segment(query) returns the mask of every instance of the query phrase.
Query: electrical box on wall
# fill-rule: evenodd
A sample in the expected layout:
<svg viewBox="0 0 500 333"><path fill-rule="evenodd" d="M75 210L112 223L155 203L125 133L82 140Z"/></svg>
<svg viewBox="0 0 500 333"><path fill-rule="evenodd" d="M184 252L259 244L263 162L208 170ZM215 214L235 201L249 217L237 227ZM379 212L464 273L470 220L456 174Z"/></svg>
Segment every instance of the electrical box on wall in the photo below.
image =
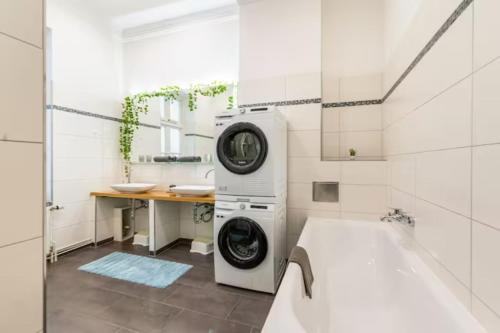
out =
<svg viewBox="0 0 500 333"><path fill-rule="evenodd" d="M339 202L339 182L313 182L313 201L318 202Z"/></svg>

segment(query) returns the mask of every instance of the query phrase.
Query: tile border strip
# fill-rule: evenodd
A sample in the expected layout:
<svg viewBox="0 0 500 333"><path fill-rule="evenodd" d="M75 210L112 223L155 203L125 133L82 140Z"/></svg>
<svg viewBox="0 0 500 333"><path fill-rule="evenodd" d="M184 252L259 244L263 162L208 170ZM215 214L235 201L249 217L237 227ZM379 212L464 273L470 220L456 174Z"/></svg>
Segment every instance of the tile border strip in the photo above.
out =
<svg viewBox="0 0 500 333"><path fill-rule="evenodd" d="M292 100L282 101L272 102L268 102L249 104L244 104L238 106L241 108L255 107L272 106L292 106L296 105L317 104L321 104L323 99L319 98L313 98L311 99L304 99Z"/></svg>
<svg viewBox="0 0 500 333"><path fill-rule="evenodd" d="M468 7L474 0L463 0L460 4L448 18L419 53L403 73L383 97L382 100L384 103L388 98L396 89L410 73L420 62L424 57L444 34L461 15Z"/></svg>
<svg viewBox="0 0 500 333"><path fill-rule="evenodd" d="M57 105L50 105L47 107L50 107L54 110L56 110L75 114L101 119L113 121L120 123L123 121L119 118L103 115L90 112L71 108ZM160 128L162 127L153 125L141 123L139 125L144 127L156 129L162 129Z"/></svg>
<svg viewBox="0 0 500 333"><path fill-rule="evenodd" d="M380 99L376 99L372 100L352 101L343 102L323 103L322 106L324 108L348 107L374 105L382 104L384 100Z"/></svg>
<svg viewBox="0 0 500 333"><path fill-rule="evenodd" d="M453 12L432 37L430 40L418 54L402 74L391 87L385 95L381 99L361 101L336 102L332 103L323 103L323 108L348 107L364 105L368 105L383 104L404 80L432 48L437 42L468 7L475 0L463 0L457 8Z"/></svg>

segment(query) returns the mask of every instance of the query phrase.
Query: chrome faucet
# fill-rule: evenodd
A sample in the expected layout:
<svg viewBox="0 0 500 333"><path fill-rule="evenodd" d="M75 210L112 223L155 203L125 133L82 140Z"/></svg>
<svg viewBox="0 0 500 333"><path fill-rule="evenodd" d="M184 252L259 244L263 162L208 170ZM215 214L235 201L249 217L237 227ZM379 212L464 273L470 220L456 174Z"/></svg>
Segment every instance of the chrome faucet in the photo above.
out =
<svg viewBox="0 0 500 333"><path fill-rule="evenodd" d="M214 169L210 169L210 170L206 172L205 177L205 179L208 179L208 175L212 172L216 170Z"/></svg>
<svg viewBox="0 0 500 333"><path fill-rule="evenodd" d="M391 211L386 215L379 219L383 222L390 222L395 221L406 224L410 226L414 227L415 223L415 221L414 217L403 211L402 209L398 208L392 208L392 213Z"/></svg>

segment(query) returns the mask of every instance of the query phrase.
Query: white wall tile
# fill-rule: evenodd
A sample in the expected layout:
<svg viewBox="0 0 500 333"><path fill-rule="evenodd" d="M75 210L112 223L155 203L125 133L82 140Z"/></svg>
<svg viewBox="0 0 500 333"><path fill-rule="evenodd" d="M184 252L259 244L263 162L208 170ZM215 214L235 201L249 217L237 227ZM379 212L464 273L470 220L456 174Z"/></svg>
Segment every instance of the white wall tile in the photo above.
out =
<svg viewBox="0 0 500 333"><path fill-rule="evenodd" d="M434 205L418 199L416 201L416 213L415 236L417 241L437 260L458 278L461 282L470 287L471 283L470 278L470 274L471 270L470 265L471 247L470 240L471 221L467 218L451 212Z"/></svg>
<svg viewBox="0 0 500 333"><path fill-rule="evenodd" d="M238 103L241 105L248 104L283 101L286 100L286 81L285 77L274 77L270 78L251 80L243 80L239 82L238 93Z"/></svg>
<svg viewBox="0 0 500 333"><path fill-rule="evenodd" d="M414 147L415 151L422 151L469 146L471 143L471 134L472 88L472 78L467 78L427 103L410 114L405 120L411 127L410 130L414 132L415 143Z"/></svg>
<svg viewBox="0 0 500 333"><path fill-rule="evenodd" d="M402 155L400 156L391 157L389 161L390 185L397 189L415 195L416 167L416 160L415 155Z"/></svg>
<svg viewBox="0 0 500 333"><path fill-rule="evenodd" d="M0 293L2 296L0 300L0 311L2 314L2 320L0 320L0 332L37 332L42 329L43 323L43 243L41 238L36 239L1 248L0 249L0 260L3 264L2 272L0 275Z"/></svg>
<svg viewBox="0 0 500 333"><path fill-rule="evenodd" d="M43 33L43 1L35 0L2 0L0 3L0 31L29 43L33 44L40 48L42 47Z"/></svg>
<svg viewBox="0 0 500 333"><path fill-rule="evenodd" d="M481 0L473 2L474 8L474 68L477 69L500 55L500 37L492 32L499 31L500 23L496 14L500 11L500 3L495 0Z"/></svg>
<svg viewBox="0 0 500 333"><path fill-rule="evenodd" d="M0 156L2 156L2 163L0 163L0 181L3 190L0 195L0 207L3 213L2 219L3 231L0 236L0 246L32 238L41 236L43 228L43 215L44 211L43 204L43 148L41 144L0 142Z"/></svg>
<svg viewBox="0 0 500 333"><path fill-rule="evenodd" d="M500 198L498 194L500 191L500 145L491 145L487 146L474 147L472 155L473 174L472 179L472 215L473 219L489 224L494 227L500 228L500 221L498 217L498 209L500 202Z"/></svg>
<svg viewBox="0 0 500 333"><path fill-rule="evenodd" d="M320 161L319 157L310 158L292 157L288 159L288 182L309 183L316 181L340 181L341 163L334 161Z"/></svg>
<svg viewBox="0 0 500 333"><path fill-rule="evenodd" d="M498 258L498 253L500 253L500 231L484 225L474 222L472 230L472 290L474 294L482 300L496 313L500 314L500 288L498 288L498 281L500 281L500 264Z"/></svg>
<svg viewBox="0 0 500 333"><path fill-rule="evenodd" d="M362 131L358 132L340 132L340 156L346 157L349 156L349 149L354 148L357 152L357 156L364 157L369 157L380 158L382 155L382 131Z"/></svg>
<svg viewBox="0 0 500 333"><path fill-rule="evenodd" d="M472 313L485 329L489 332L496 332L500 331L500 316L491 310L488 306L484 304L482 300L478 299L474 294L472 297Z"/></svg>
<svg viewBox="0 0 500 333"><path fill-rule="evenodd" d="M384 213L386 209L386 187L377 185L342 185L340 187L340 199L342 212L370 213L379 214Z"/></svg>
<svg viewBox="0 0 500 333"><path fill-rule="evenodd" d="M321 157L321 130L312 130L310 131L288 131L288 157Z"/></svg>
<svg viewBox="0 0 500 333"><path fill-rule="evenodd" d="M382 105L368 105L364 106L346 107L338 108L340 113L340 131L365 131L382 130Z"/></svg>
<svg viewBox="0 0 500 333"><path fill-rule="evenodd" d="M340 77L339 91L340 99L342 101L354 101L367 100L378 99L382 98L382 78L380 74L373 75L368 75L348 77Z"/></svg>
<svg viewBox="0 0 500 333"><path fill-rule="evenodd" d="M466 216L471 216L471 148L461 148L463 149L447 150L418 154L416 158L416 196Z"/></svg>
<svg viewBox="0 0 500 333"><path fill-rule="evenodd" d="M43 122L43 54L42 50L22 43L18 41L0 34L0 49L9 51L4 53L0 59L0 73L2 73L2 80L0 80L0 100L2 100L2 112L0 116L0 139L4 139L24 141L42 142L43 138L43 128L41 125ZM8 2L13 4L14 0Z"/></svg>
<svg viewBox="0 0 500 333"><path fill-rule="evenodd" d="M339 159L340 157L340 133L336 133L332 132L333 133L323 133L322 136L322 158L325 159Z"/></svg>
<svg viewBox="0 0 500 333"><path fill-rule="evenodd" d="M281 107L282 112L286 119L287 120L288 130L321 130L321 104L317 103L318 104L313 104L295 105L291 106Z"/></svg>
<svg viewBox="0 0 500 333"><path fill-rule="evenodd" d="M344 184L357 184L380 185L386 185L387 177L387 163L384 161L345 161L341 163L341 182Z"/></svg>
<svg viewBox="0 0 500 333"><path fill-rule="evenodd" d="M321 73L306 73L304 74L291 75L286 77L286 100L313 99L321 97Z"/></svg>
<svg viewBox="0 0 500 333"><path fill-rule="evenodd" d="M481 144L500 143L500 131L498 131L500 124L500 112L498 112L500 105L500 97L498 93L500 90L500 58L474 74L473 123L473 143L477 145Z"/></svg>
<svg viewBox="0 0 500 333"><path fill-rule="evenodd" d="M333 73L329 73L323 69L322 78L322 96L323 102L329 103L338 102L340 101L340 90L339 92L340 84L340 80L338 76Z"/></svg>
<svg viewBox="0 0 500 333"><path fill-rule="evenodd" d="M340 130L340 109L342 108L326 108L322 110L322 127L323 133L332 132L339 132Z"/></svg>

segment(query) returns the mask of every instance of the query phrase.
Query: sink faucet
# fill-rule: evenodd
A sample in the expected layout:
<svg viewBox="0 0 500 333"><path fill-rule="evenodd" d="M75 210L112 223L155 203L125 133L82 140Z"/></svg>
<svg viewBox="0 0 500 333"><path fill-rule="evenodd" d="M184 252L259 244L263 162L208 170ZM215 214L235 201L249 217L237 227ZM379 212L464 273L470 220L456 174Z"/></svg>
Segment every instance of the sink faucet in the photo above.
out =
<svg viewBox="0 0 500 333"><path fill-rule="evenodd" d="M210 169L210 170L206 172L205 177L205 179L208 179L208 175L212 172L216 170L214 169Z"/></svg>

